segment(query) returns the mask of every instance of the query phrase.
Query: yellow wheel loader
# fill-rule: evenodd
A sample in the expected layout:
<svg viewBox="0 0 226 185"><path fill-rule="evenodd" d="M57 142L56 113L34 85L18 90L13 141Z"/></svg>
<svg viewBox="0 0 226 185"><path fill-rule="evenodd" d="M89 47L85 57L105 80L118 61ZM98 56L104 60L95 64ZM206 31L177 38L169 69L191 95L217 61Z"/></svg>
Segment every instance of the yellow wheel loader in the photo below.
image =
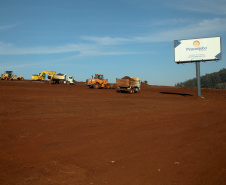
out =
<svg viewBox="0 0 226 185"><path fill-rule="evenodd" d="M110 89L111 87L110 82L109 84L108 79L104 79L103 74L95 74L94 79L92 76L92 79L87 79L86 81L86 85L90 87L91 88L98 89L103 88Z"/></svg>

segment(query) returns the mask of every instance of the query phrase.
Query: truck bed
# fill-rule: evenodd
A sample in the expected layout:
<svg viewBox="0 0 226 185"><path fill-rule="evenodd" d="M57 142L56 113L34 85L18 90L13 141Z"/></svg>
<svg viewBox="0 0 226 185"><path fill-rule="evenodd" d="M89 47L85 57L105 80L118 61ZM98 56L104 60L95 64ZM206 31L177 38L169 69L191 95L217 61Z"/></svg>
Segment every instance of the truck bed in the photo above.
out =
<svg viewBox="0 0 226 185"><path fill-rule="evenodd" d="M58 75L54 75L53 80L65 80L65 78L66 78L64 74L56 74ZM48 79L51 79L52 75L48 75Z"/></svg>
<svg viewBox="0 0 226 185"><path fill-rule="evenodd" d="M117 86L122 87L126 87L135 86L133 87L138 86L139 86L139 80L135 80L132 78L124 78L120 79L116 78L116 82Z"/></svg>

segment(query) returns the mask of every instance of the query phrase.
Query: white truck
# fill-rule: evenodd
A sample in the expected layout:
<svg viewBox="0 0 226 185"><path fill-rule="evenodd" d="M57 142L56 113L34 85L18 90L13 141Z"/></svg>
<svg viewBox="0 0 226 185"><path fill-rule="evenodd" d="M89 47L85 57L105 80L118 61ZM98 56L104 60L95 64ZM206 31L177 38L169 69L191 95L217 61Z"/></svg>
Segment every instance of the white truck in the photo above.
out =
<svg viewBox="0 0 226 185"><path fill-rule="evenodd" d="M71 85L69 84L74 84L74 81L73 76L67 76L67 74L59 74L61 73L54 75L51 81L53 82L51 83L60 84L66 84ZM48 76L48 79L51 79L52 75L50 73Z"/></svg>
<svg viewBox="0 0 226 185"><path fill-rule="evenodd" d="M135 77L132 77L126 76L120 79L116 78L116 82L117 88L116 92L129 92L131 94L135 93L139 93L140 91L140 82L139 78Z"/></svg>

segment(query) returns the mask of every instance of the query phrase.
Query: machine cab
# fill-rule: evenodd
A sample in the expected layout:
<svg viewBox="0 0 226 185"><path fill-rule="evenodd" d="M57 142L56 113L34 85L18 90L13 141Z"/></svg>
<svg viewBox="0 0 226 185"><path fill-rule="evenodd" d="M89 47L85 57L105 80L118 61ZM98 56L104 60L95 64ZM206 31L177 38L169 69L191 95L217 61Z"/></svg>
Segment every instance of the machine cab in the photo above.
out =
<svg viewBox="0 0 226 185"><path fill-rule="evenodd" d="M104 79L103 74L95 74L95 77L93 78L103 80Z"/></svg>

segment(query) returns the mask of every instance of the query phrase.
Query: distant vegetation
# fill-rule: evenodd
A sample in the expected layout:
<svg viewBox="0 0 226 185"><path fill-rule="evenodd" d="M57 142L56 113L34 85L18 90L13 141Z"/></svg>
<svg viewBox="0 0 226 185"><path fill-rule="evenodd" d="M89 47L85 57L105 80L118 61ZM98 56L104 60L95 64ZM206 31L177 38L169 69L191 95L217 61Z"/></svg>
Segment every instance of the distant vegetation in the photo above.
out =
<svg viewBox="0 0 226 185"><path fill-rule="evenodd" d="M209 74L204 75L206 76L201 76L201 88L209 88L222 89L226 89L226 69L224 68L219 71L220 72L216 72ZM196 78L195 78L188 80L184 82L177 83L175 86L178 87L196 87Z"/></svg>

